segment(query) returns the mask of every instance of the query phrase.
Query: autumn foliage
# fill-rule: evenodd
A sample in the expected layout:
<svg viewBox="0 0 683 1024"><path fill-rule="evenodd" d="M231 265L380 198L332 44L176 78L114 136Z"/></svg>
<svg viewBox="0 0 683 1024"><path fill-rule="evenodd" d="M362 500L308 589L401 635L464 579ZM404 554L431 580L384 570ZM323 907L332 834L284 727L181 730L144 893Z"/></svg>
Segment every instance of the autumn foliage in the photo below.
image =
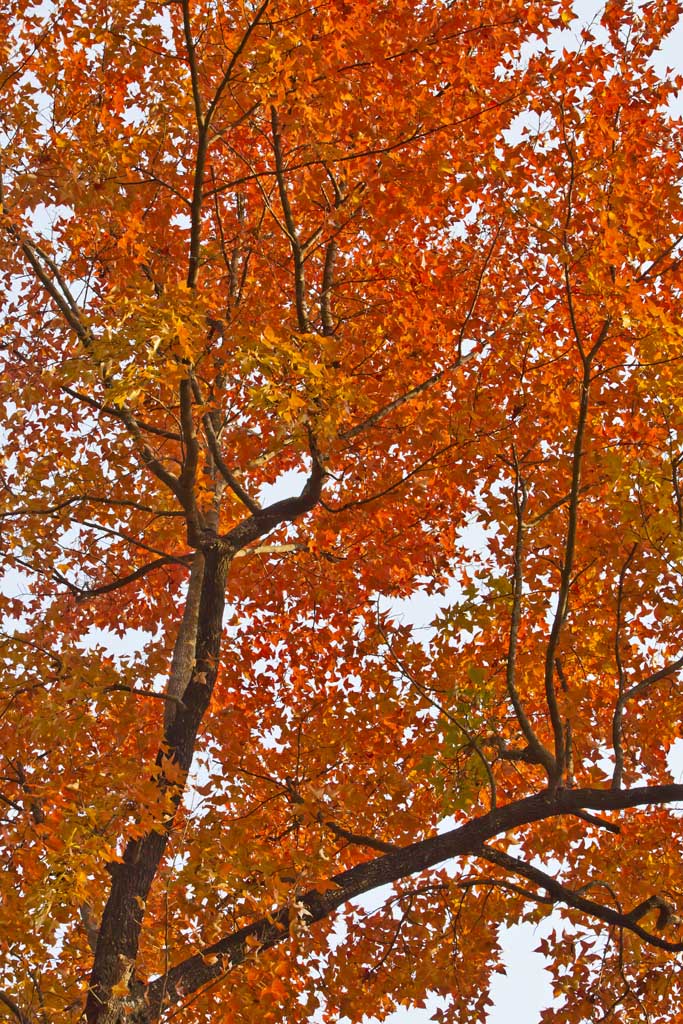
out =
<svg viewBox="0 0 683 1024"><path fill-rule="evenodd" d="M0 641L0 1017L16 1024L199 1022L361 1021L441 994L439 1021L484 1021L503 926L557 915L544 948L558 1001L546 1020L679 1020L683 939L683 828L675 753L683 712L683 396L681 126L673 111L678 81L653 60L682 13L676 1L609 2L589 25L566 0L328 0L6 1L1 17L0 81L3 459L0 480L4 608Z"/></svg>

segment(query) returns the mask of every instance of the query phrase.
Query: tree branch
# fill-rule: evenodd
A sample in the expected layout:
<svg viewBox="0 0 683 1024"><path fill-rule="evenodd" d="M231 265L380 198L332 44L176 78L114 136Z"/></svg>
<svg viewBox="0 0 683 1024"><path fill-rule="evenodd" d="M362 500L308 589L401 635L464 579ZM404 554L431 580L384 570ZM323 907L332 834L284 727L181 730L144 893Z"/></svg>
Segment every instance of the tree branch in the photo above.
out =
<svg viewBox="0 0 683 1024"><path fill-rule="evenodd" d="M227 67L212 99L207 109L206 118L207 128L212 120L223 93L230 81L232 74L254 31L263 18L270 4L270 0L265 0L262 4L247 27L238 45L232 55Z"/></svg>
<svg viewBox="0 0 683 1024"><path fill-rule="evenodd" d="M248 26L240 43L233 54L214 96L204 115L199 87L195 45L192 34L188 0L182 0L184 30L192 83L193 101L198 131L192 198L190 206L191 227L190 232L190 250L186 283L188 288L194 289L197 282L201 236L202 206L204 198L204 181L209 144L209 130L221 97L230 80L235 67L247 44L252 33L266 12L270 0L265 0Z"/></svg>
<svg viewBox="0 0 683 1024"><path fill-rule="evenodd" d="M205 120L203 112L199 83L195 44L192 33L191 18L189 0L181 0L183 23L183 30L190 74L193 102L196 122L200 132L204 129Z"/></svg>
<svg viewBox="0 0 683 1024"><path fill-rule="evenodd" d="M320 302L320 314L323 327L323 334L329 336L334 334L334 321L331 310L331 294L333 285L335 260L337 249L337 244L334 237L326 245Z"/></svg>
<svg viewBox="0 0 683 1024"><path fill-rule="evenodd" d="M288 194L285 173L280 129L278 117L275 107L271 105L271 123L273 139L273 149L275 158L277 187L285 221L286 231L290 244L293 259L295 290L295 298L299 331L306 334L310 329L306 308L304 270L304 257Z"/></svg>
<svg viewBox="0 0 683 1024"><path fill-rule="evenodd" d="M426 701L455 726L458 731L466 738L467 744L478 757L484 768L489 784L491 806L493 810L497 805L497 787L492 767L477 738L465 725L437 700L432 696L427 686L421 683L410 673L394 651L386 632L378 621L378 629L399 672L416 691Z"/></svg>
<svg viewBox="0 0 683 1024"><path fill-rule="evenodd" d="M340 838L347 840L350 844L363 846L372 849L386 853L391 852L398 848L395 844L388 843L370 836L362 835L351 831L337 824L334 821L321 818L322 824L330 831Z"/></svg>
<svg viewBox="0 0 683 1024"><path fill-rule="evenodd" d="M625 576L638 547L637 541L632 546L619 574L617 593L616 618L614 645L614 651L618 677L619 694L612 721L612 742L615 759L615 765L612 782L613 788L620 788L623 770L624 758L623 749L621 741L621 724L623 707L621 703L626 689L626 679L621 656L621 635L623 604L623 592Z"/></svg>
<svg viewBox="0 0 683 1024"><path fill-rule="evenodd" d="M558 771L557 761L540 741L526 713L517 687L516 676L516 660L518 636L522 617L521 612L524 572L524 517L527 499L526 485L521 475L516 453L513 449L515 479L513 496L516 524L512 590L513 596L506 668L506 683L508 694L521 729L528 744L528 752L531 757L530 763L538 763L543 765L548 775L552 779Z"/></svg>
<svg viewBox="0 0 683 1024"><path fill-rule="evenodd" d="M565 733L559 710L554 683L555 662L561 633L567 613L575 557L585 433L587 428L591 377L591 361L606 339L611 322L610 317L606 318L596 340L589 353L585 356L576 325L569 280L567 275L567 292L569 307L583 366L581 386L579 412L572 454L572 477L564 555L556 608L546 649L544 681L546 700L553 729L556 767L553 781L557 784L565 768Z"/></svg>
<svg viewBox="0 0 683 1024"><path fill-rule="evenodd" d="M181 380L179 388L181 424L184 448L183 465L178 479L179 497L187 514L189 531L198 536L201 528L200 516L197 508L195 492L196 475L199 457L199 445L195 431L192 402L192 383L188 376Z"/></svg>
<svg viewBox="0 0 683 1024"><path fill-rule="evenodd" d="M314 435L308 428L309 447L312 463L312 469L304 487L298 496L284 499L264 508L260 508L247 519L239 523L221 538L233 554L268 533L281 523L292 521L314 508L319 501L325 476L323 458L317 447Z"/></svg>
<svg viewBox="0 0 683 1024"><path fill-rule="evenodd" d="M606 811L648 805L661 805L683 800L683 784L672 784L615 791L584 789L547 791L498 808L445 833L399 848L333 876L323 892L314 889L297 896L295 905L285 906L225 937L184 960L146 986L140 996L131 1000L131 1009L141 1014L140 1021L154 1021L166 1006L179 1004L190 994L213 982L246 960L255 950L263 952L289 939L289 927L297 915L309 925L326 918L351 899L459 856L482 855L482 846L487 840L516 828L546 819L587 809ZM674 952L683 950L683 943L670 943L642 929L628 917L570 892L543 872L532 876L524 873L539 871L520 861L519 873L531 877L558 901L574 900L571 905L620 927L628 928L651 945ZM486 848L495 857L499 853Z"/></svg>
<svg viewBox="0 0 683 1024"><path fill-rule="evenodd" d="M230 489L236 496L253 514L257 514L262 510L258 502L251 498L238 481L225 462L220 451L218 440L211 419L211 413L206 413L203 418L203 423L210 451L215 464Z"/></svg>
<svg viewBox="0 0 683 1024"><path fill-rule="evenodd" d="M188 554L185 558L173 556L165 556L145 564L129 574L93 588L84 588L78 587L61 577L59 582L64 583L75 593L77 600L84 601L122 588L142 578L153 571L169 564L180 564L188 568L192 556Z"/></svg>
<svg viewBox="0 0 683 1024"><path fill-rule="evenodd" d="M627 690L619 695L615 708L612 726L612 736L615 754L615 768L612 781L613 789L619 789L621 785L623 768L623 750L621 740L622 719L624 710L629 700L639 696L652 685L674 674L683 668L683 654L678 659L632 686Z"/></svg>
<svg viewBox="0 0 683 1024"><path fill-rule="evenodd" d="M31 1024L31 1018L26 1015L19 1007L16 1002L0 990L0 1001L12 1014L20 1024Z"/></svg>
<svg viewBox="0 0 683 1024"><path fill-rule="evenodd" d="M378 409L364 420L349 429L340 432L338 436L342 440L350 440L376 425L392 412L409 402L431 387L438 383L445 377L447 373L459 367L474 357L476 350L462 355L442 369L436 372L419 384L410 389L400 396Z"/></svg>
<svg viewBox="0 0 683 1024"><path fill-rule="evenodd" d="M121 406L121 418L136 444L142 461L146 468L173 493L180 503L184 507L181 490L178 478L167 470L143 438L137 421L128 408Z"/></svg>
<svg viewBox="0 0 683 1024"><path fill-rule="evenodd" d="M53 261L46 262L46 256L39 247L28 241L21 239L16 229L12 227L10 231L32 268L36 276L61 313L67 323L84 345L89 345L91 338L89 330L82 322L79 309L75 307L68 288L65 284ZM52 276L45 270L46 265L50 270ZM56 279L59 288L54 284Z"/></svg>
<svg viewBox="0 0 683 1024"><path fill-rule="evenodd" d="M561 902L618 928L629 930L649 944L670 952L683 952L683 942L670 942L661 938L642 928L636 922L650 910L656 908L662 911L665 907L670 914L669 905L658 896L651 897L628 913L618 911L583 896L580 891L571 890L543 871L526 862L483 844L479 851L474 851L475 855L534 882L547 891L554 902Z"/></svg>
<svg viewBox="0 0 683 1024"><path fill-rule="evenodd" d="M82 393L69 386L63 385L60 389L71 397L87 405L101 413L118 419L125 422L125 417L121 407L112 406L92 397ZM175 432L164 429L136 418L136 422L141 431L179 442L182 440L181 435Z"/></svg>
<svg viewBox="0 0 683 1024"><path fill-rule="evenodd" d="M158 510L152 507L132 500L107 498L86 493L67 498L53 505L33 508L26 506L21 506L0 514L0 521L25 516L42 516L49 517L56 516L62 511L75 505L86 504L104 505L109 508L120 507L151 514L156 517L175 517L184 515L181 511Z"/></svg>

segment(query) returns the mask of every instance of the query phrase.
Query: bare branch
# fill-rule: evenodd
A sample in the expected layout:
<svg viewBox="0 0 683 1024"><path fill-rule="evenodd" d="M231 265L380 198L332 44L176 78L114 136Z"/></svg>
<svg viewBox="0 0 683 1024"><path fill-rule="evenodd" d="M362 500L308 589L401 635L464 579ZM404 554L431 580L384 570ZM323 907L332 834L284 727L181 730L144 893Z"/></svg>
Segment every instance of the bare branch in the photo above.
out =
<svg viewBox="0 0 683 1024"><path fill-rule="evenodd" d="M376 425L392 412L409 402L431 387L439 383L448 373L462 365L474 357L476 350L460 356L455 360L403 394L380 408L355 426L339 433L340 440L350 440Z"/></svg>
<svg viewBox="0 0 683 1024"><path fill-rule="evenodd" d="M434 451L426 458L416 465L411 470L392 482L381 490L367 497L349 501L337 506L333 506L326 503L322 503L326 511L336 514L355 508L363 507L376 501L401 488L410 480L436 461L441 456L455 447L455 443L450 443Z"/></svg>
<svg viewBox="0 0 683 1024"><path fill-rule="evenodd" d="M238 45L234 51L216 91L207 109L206 120L207 127L212 120L221 98L230 80L239 60L246 48L252 34L262 20L270 4L270 0L264 0L246 29Z"/></svg>
<svg viewBox="0 0 683 1024"><path fill-rule="evenodd" d="M109 507L119 507L147 513L161 518L183 516L181 511L160 510L132 500L107 498L85 493L81 495L75 495L53 505L38 507L21 506L0 514L0 520L10 519L25 516L42 516L50 518L57 515L65 509L83 504L103 505Z"/></svg>
<svg viewBox="0 0 683 1024"><path fill-rule="evenodd" d="M190 679L195 661L199 606L204 573L205 561L203 553L198 550L193 555L182 617L176 635L165 692L169 697L181 700ZM164 733L168 732L175 715L175 708L169 702L164 709Z"/></svg>
<svg viewBox="0 0 683 1024"><path fill-rule="evenodd" d="M121 406L121 418L135 442L142 461L152 474L170 490L184 507L182 492L178 478L166 469L142 436L140 428L134 416L126 407Z"/></svg>
<svg viewBox="0 0 683 1024"><path fill-rule="evenodd" d="M340 838L342 838L354 845L358 845L386 853L391 852L399 848L394 844L388 843L370 836L362 835L351 831L333 822L335 821L323 819L323 823L326 828Z"/></svg>
<svg viewBox="0 0 683 1024"><path fill-rule="evenodd" d="M190 233L190 251L186 283L188 288L195 289L198 276L202 221L202 208L204 197L204 182L209 144L209 129L222 95L229 82L235 68L248 43L250 37L267 10L270 0L265 0L246 29L241 41L232 56L220 83L204 115L199 88L195 46L192 36L189 7L189 0L182 0L184 29L192 82L193 100L198 130L192 197L190 211L191 224Z"/></svg>
<svg viewBox="0 0 683 1024"><path fill-rule="evenodd" d="M109 593L127 586L156 570L170 564L181 564L188 567L191 556L186 556L185 559L173 556L165 556L145 564L133 572L127 575L98 586L90 588L77 587L62 577L59 581L69 587L75 594L79 601L84 601L103 594Z"/></svg>
<svg viewBox="0 0 683 1024"><path fill-rule="evenodd" d="M621 830L619 826L612 822L599 816L583 810L574 812L575 816L588 823L604 829L614 834L621 834Z"/></svg>
<svg viewBox="0 0 683 1024"><path fill-rule="evenodd" d="M183 20L183 29L191 82L195 119L200 132L204 130L205 121L199 85L199 78L195 45L192 32L190 7L189 0L181 0L181 4Z"/></svg>
<svg viewBox="0 0 683 1024"><path fill-rule="evenodd" d="M560 636L567 613L574 566L585 437L588 416L591 376L591 360L606 339L612 319L608 317L604 322L597 339L589 353L585 356L577 333L577 343L580 347L583 369L581 385L579 411L572 456L572 475L564 555L556 608L546 649L544 682L546 699L554 735L556 769L554 779L556 785L565 769L565 734L559 710L554 683L554 672ZM571 287L567 276L567 293L572 318L574 315L571 300Z"/></svg>
<svg viewBox="0 0 683 1024"><path fill-rule="evenodd" d="M77 522L79 525L91 530L98 531L108 536L125 541L133 546L152 554L155 554L170 562L175 562L179 564L186 564L186 560L190 555L175 556L156 547L149 545L130 534L119 529L114 529L99 523L85 520Z"/></svg>
<svg viewBox="0 0 683 1024"><path fill-rule="evenodd" d="M615 634L614 643L615 659L618 676L619 695L612 722L612 741L615 758L615 765L612 782L614 788L620 788L623 770L624 757L621 739L621 724L623 707L621 703L626 689L626 680L621 655L621 634L623 607L623 591L625 577L638 546L637 541L632 547L621 569L618 581Z"/></svg>
<svg viewBox="0 0 683 1024"><path fill-rule="evenodd" d="M180 383L180 411L184 450L184 455L181 473L178 480L179 496L188 516L188 524L193 531L198 533L200 528L200 516L197 508L195 490L196 476L200 450L195 430L192 403L193 387L189 377L184 377Z"/></svg>
<svg viewBox="0 0 683 1024"><path fill-rule="evenodd" d="M81 341L85 344L89 344L91 339L89 331L82 322L79 311L73 309L68 297L68 289L61 287L62 281L61 274L54 279L46 270L46 266L39 256L39 250L33 243L21 239L14 228L9 228L10 232L16 240L38 279L59 310L67 323ZM55 285L54 280L58 281L60 288Z"/></svg>
<svg viewBox="0 0 683 1024"><path fill-rule="evenodd" d="M182 700L178 697L168 693L159 693L149 690L129 686L122 684L112 684L104 688L104 693L113 692L126 692L140 697L151 698L167 702L177 706L179 705L184 707Z"/></svg>
<svg viewBox="0 0 683 1024"><path fill-rule="evenodd" d="M640 283L648 277L651 277L656 267L658 267L662 260L672 253L679 245L683 240L683 235L677 235L674 239L658 256L654 258L650 265L636 277L636 282Z"/></svg>
<svg viewBox="0 0 683 1024"><path fill-rule="evenodd" d="M257 555L282 554L297 552L302 552L307 550L307 545L299 543L285 543L283 544L266 544L255 547L242 548L234 554L236 558Z"/></svg>
<svg viewBox="0 0 683 1024"><path fill-rule="evenodd" d="M69 386L60 386L63 392L103 414L113 417L125 422L125 416L122 407L112 406L92 397L82 393ZM179 442L181 441L181 435L175 432L167 430L141 420L136 417L136 422L141 431Z"/></svg>
<svg viewBox="0 0 683 1024"><path fill-rule="evenodd" d="M482 764L486 773L490 790L491 809L497 807L497 787L491 764L483 751L482 747L474 733L437 700L432 695L429 688L417 680L407 669L403 662L399 659L394 650L386 632L378 621L377 627L397 668L401 674L417 693L457 728L467 741L468 746L472 749Z"/></svg>
<svg viewBox="0 0 683 1024"><path fill-rule="evenodd" d="M320 500L325 474L323 458L317 447L314 435L309 427L308 432L312 469L304 487L298 496L284 499L264 508L258 509L252 516L238 524L221 538L233 554L265 535L281 523L293 521L314 508Z"/></svg>
<svg viewBox="0 0 683 1024"><path fill-rule="evenodd" d="M334 267L337 249L336 239L332 238L326 245L320 302L320 312L324 335L330 335L334 334L334 321L331 310L331 297L334 275Z"/></svg>

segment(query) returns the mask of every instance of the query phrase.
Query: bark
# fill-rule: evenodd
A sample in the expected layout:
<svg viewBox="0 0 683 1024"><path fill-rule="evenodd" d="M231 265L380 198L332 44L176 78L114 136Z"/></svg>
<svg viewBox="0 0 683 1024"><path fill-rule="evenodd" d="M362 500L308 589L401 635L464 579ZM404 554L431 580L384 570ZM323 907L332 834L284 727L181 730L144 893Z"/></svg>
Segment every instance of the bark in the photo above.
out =
<svg viewBox="0 0 683 1024"><path fill-rule="evenodd" d="M86 1024L119 1024L130 1019L151 1020L143 983L134 975L146 900L165 852L176 810L180 802L195 750L199 728L212 696L219 665L226 581L231 560L239 550L268 533L281 522L292 521L311 510L318 503L324 478L323 462L311 435L310 445L313 464L309 479L300 494L257 511L220 538L215 534L216 521L207 522L202 546L193 563L186 606L173 656L171 672L174 688L182 685L189 664L189 678L182 692L182 703L170 702L173 711L165 717L164 745L157 754L155 776L159 789L159 811L155 827L140 838L128 841L121 861L108 865L112 878L110 893L103 913L85 1009ZM200 591L196 612L193 605L195 587ZM168 775L165 768L172 763L173 770ZM204 567L200 578L200 556Z"/></svg>
<svg viewBox="0 0 683 1024"><path fill-rule="evenodd" d="M195 660L199 608L204 570L204 556L198 549L192 562L185 605L174 648L166 691L166 695L181 702L190 679ZM164 733L167 733L175 717L177 705L174 701L166 701L164 711Z"/></svg>
<svg viewBox="0 0 683 1024"><path fill-rule="evenodd" d="M109 865L112 880L109 898L103 913L86 1004L87 1024L116 1024L127 1016L125 996L137 987L133 975L144 915L145 903L167 845L175 811L160 808L158 827L139 838L128 841L121 861ZM199 602L195 662L183 699L166 734L167 749L158 751L157 764L160 798L167 799L170 793L172 807L176 809L182 796L185 778L192 762L198 729L210 701L218 669L227 573L233 551L223 544L217 543L204 551L204 569ZM164 766L173 761L173 781L166 777ZM178 768L182 774L182 783L177 782Z"/></svg>

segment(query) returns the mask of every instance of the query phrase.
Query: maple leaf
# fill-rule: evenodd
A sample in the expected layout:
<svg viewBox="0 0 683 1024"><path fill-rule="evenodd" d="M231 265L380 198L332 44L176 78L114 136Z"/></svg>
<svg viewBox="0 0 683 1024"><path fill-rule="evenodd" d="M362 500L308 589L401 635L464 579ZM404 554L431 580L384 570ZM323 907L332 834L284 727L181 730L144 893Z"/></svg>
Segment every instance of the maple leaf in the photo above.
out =
<svg viewBox="0 0 683 1024"><path fill-rule="evenodd" d="M683 448L681 123L672 112L680 76L658 73L653 57L679 21L679 4L605 4L599 19L584 25L569 0L483 0L477 5L351 0L149 4L76 0L62 9L14 0L1 23L3 133L0 230L3 444L0 497L3 606L0 690L0 1004L16 1023L153 1024L167 1015L184 1022L377 1018L441 994L440 1021L485 1021L493 979L505 969L498 933L510 924L552 922L540 944L568 1021L601 1015L676 1021L683 992L674 964L683 947L683 788L676 779L683 710Z"/></svg>

